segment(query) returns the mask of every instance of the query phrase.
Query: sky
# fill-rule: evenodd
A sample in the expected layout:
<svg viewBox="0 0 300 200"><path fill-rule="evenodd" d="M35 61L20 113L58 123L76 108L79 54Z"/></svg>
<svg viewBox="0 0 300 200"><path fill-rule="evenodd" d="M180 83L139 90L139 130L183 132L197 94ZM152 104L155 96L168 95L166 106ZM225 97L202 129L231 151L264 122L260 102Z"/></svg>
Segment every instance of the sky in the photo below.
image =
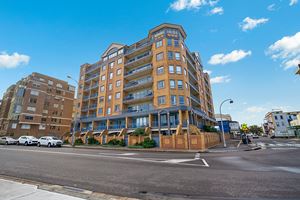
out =
<svg viewBox="0 0 300 200"><path fill-rule="evenodd" d="M202 63L205 69L210 74L215 108L215 112L219 114L219 105L225 99L230 98L234 100L233 104L225 103L222 108L222 113L230 113L233 119L243 123L260 125L266 112L276 109L281 109L285 111L300 110L300 77L295 75L296 66L300 61L300 2L296 0L173 0L153 0L149 1L131 0L100 1L96 0L42 0L0 0L0 95L2 96L8 86L33 72L38 72L59 78L67 81L67 74L78 79L80 65L87 62L92 63L96 62L109 45L114 42L130 45L147 36L149 29L166 22L182 25L187 33L186 43L190 50L200 52Z"/></svg>

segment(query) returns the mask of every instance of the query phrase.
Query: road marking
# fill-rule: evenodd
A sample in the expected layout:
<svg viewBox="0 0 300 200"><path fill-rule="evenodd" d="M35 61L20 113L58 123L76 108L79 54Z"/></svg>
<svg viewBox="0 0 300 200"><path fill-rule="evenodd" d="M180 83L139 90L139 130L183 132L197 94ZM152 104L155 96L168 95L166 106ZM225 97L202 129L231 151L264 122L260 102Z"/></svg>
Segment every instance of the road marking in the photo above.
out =
<svg viewBox="0 0 300 200"><path fill-rule="evenodd" d="M139 155L136 153L97 153L100 155L116 156L128 156Z"/></svg>
<svg viewBox="0 0 300 200"><path fill-rule="evenodd" d="M0 149L10 151L18 151L27 152L40 153L53 154L62 155L81 156L99 158L104 158L129 160L145 162L158 163L176 164L179 165L193 166L208 167L206 164L202 165L189 163L177 162L166 162L166 160L156 160L140 158L129 157L119 156L113 156L97 154L87 154L77 153L65 152L47 151L27 149L22 149L6 148L0 147ZM199 159L183 159L188 161L194 161ZM173 160L177 160L175 159L170 159Z"/></svg>
<svg viewBox="0 0 300 200"><path fill-rule="evenodd" d="M168 159L170 160L165 160L161 162L172 163L178 163L189 162L194 161L199 159Z"/></svg>
<svg viewBox="0 0 300 200"><path fill-rule="evenodd" d="M290 167L275 167L275 168L290 172L294 173L298 173L299 174L300 172L300 168Z"/></svg>
<svg viewBox="0 0 300 200"><path fill-rule="evenodd" d="M206 167L210 167L209 166L205 159L202 159L202 161Z"/></svg>

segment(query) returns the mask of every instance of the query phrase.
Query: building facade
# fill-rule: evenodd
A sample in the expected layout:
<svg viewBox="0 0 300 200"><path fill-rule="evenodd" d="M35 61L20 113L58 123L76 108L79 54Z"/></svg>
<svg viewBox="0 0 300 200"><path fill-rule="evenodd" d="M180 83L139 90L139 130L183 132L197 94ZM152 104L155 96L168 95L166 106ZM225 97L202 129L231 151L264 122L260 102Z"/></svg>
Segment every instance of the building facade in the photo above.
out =
<svg viewBox="0 0 300 200"><path fill-rule="evenodd" d="M280 110L276 111L268 112L265 116L263 128L264 126L264 129L265 133L269 135L274 135L280 137L290 136L294 136L295 135L290 135L288 130L291 125L291 123L292 121L297 119L297 116L300 112L300 111L288 112L284 112Z"/></svg>
<svg viewBox="0 0 300 200"><path fill-rule="evenodd" d="M0 112L0 134L5 131L8 127L9 120L8 119L8 114L10 109L11 103L14 93L15 89L15 85L11 85L6 91L3 96L2 101L1 99Z"/></svg>
<svg viewBox="0 0 300 200"><path fill-rule="evenodd" d="M93 64L83 64L80 69L78 96L80 111L80 124L82 132L89 131L100 132L106 129L112 132L124 129L128 130L140 127L150 127L152 132L160 131L171 134L175 132L179 123L185 131L188 124L193 124L200 128L204 125L215 125L214 110L209 75L203 72L203 67L198 53L191 53L185 44L186 34L184 30L181 26L172 24L162 24L150 30L148 36L140 41L129 46L113 43L108 48L102 55L99 61Z"/></svg>
<svg viewBox="0 0 300 200"><path fill-rule="evenodd" d="M1 113L5 112L7 113L6 120L6 124L1 123L2 128L0 133L3 135L10 135L14 137L18 137L21 135L30 135L38 137L46 135L50 135L60 137L64 134L70 131L72 119L73 104L75 87L68 84L67 82L37 73L33 73L27 77L22 79L15 84L9 93L12 94L9 102L5 103L8 106L1 106ZM7 92L4 96L3 101L6 102Z"/></svg>

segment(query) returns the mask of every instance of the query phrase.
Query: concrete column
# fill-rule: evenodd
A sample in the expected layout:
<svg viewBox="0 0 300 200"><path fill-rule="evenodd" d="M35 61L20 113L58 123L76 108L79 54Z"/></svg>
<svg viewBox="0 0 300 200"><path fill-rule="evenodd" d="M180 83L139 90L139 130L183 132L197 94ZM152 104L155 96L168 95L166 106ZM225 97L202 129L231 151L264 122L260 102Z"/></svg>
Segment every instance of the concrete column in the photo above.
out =
<svg viewBox="0 0 300 200"><path fill-rule="evenodd" d="M149 126L151 129L152 123L152 115L150 113L148 119L149 117Z"/></svg>
<svg viewBox="0 0 300 200"><path fill-rule="evenodd" d="M109 130L110 122L109 118L108 120L107 118L107 124L106 122L107 128L107 130Z"/></svg>
<svg viewBox="0 0 300 200"><path fill-rule="evenodd" d="M160 117L160 113L158 113L158 124L159 136L161 133L161 123L160 120L161 122Z"/></svg>
<svg viewBox="0 0 300 200"><path fill-rule="evenodd" d="M179 124L182 125L183 123L183 121L182 110L177 111L179 112Z"/></svg>
<svg viewBox="0 0 300 200"><path fill-rule="evenodd" d="M129 118L127 117L125 117L125 128L128 129L129 125Z"/></svg>
<svg viewBox="0 0 300 200"><path fill-rule="evenodd" d="M167 115L168 129L168 133L170 136L170 112L168 112Z"/></svg>

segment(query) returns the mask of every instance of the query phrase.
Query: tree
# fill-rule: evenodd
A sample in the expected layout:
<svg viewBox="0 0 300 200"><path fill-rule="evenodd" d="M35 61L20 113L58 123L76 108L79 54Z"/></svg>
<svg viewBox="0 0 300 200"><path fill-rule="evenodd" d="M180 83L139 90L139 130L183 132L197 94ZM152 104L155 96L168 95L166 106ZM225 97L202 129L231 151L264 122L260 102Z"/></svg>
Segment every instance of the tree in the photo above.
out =
<svg viewBox="0 0 300 200"><path fill-rule="evenodd" d="M249 126L249 132L250 132L254 134L260 135L264 132L263 131L262 127L260 127L256 125L251 125L253 126Z"/></svg>

